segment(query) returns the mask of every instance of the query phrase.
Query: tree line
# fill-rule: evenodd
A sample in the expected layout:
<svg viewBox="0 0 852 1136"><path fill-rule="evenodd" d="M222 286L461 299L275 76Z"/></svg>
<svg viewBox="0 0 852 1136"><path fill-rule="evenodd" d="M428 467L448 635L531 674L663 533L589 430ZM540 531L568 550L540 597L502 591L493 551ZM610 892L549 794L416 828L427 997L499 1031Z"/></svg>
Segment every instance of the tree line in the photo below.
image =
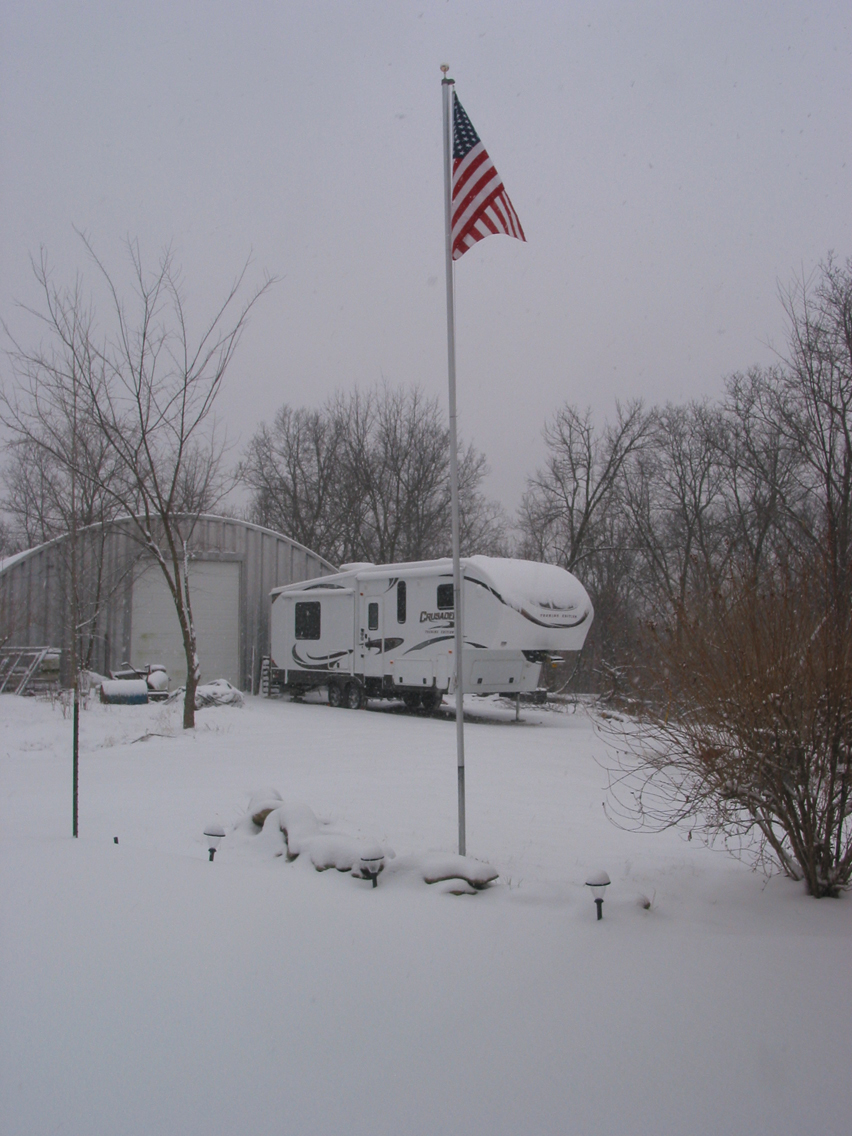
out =
<svg viewBox="0 0 852 1136"><path fill-rule="evenodd" d="M729 376L722 399L646 409L640 402L618 407L613 420L596 428L590 415L568 405L558 410L544 430L548 459L530 480L519 514L521 553L564 565L581 577L596 603L596 630L589 666L597 670L597 684L648 689L655 685L660 628L676 626L687 611L708 614L734 584L769 591L818 570L839 619L848 611L852 578L852 262L840 265L830 258L814 280L802 281L783 295L788 331L786 352L775 365Z"/></svg>
<svg viewBox="0 0 852 1136"><path fill-rule="evenodd" d="M36 314L49 337L36 351L11 341L11 375L0 400L6 432L2 478L0 552L6 554L127 513L147 515L145 532L152 533L151 493L158 514L191 516L217 507L286 534L333 563L417 560L450 555L449 431L439 402L418 389L390 386L340 391L319 408L284 406L252 436L236 468L227 467L225 441L216 426L213 406L250 304L227 329L221 319L237 293L232 291L194 359L184 350L185 367L162 367L165 355L187 335L171 254L147 277L137 249L129 248L140 306L133 324L102 263L86 248L107 285L117 320L106 341L96 340L94 313L78 282L71 290L55 286L44 258L33 265L44 303ZM788 323L787 351L776 365L731 375L722 398L651 408L638 401L617 405L611 420L596 424L590 411L566 403L544 426L545 463L530 476L515 520L484 493L487 458L471 444L462 445L459 464L462 551L514 555L562 565L583 580L597 613L575 684L600 692L649 691L660 677L658 628L698 602L707 605L734 576L764 586L816 555L826 560L835 597L849 596L852 543L852 433L850 379L852 266L829 259L811 280L802 280L782 296ZM240 484L249 496L244 509L228 508L228 491ZM173 564L172 587L179 592L179 574Z"/></svg>

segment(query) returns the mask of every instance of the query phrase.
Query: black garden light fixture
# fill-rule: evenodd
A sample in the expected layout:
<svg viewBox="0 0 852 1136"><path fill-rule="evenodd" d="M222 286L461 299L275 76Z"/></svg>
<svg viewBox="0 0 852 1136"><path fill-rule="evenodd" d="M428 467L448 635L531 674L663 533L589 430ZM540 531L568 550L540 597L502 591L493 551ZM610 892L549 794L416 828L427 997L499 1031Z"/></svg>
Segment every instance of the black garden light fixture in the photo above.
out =
<svg viewBox="0 0 852 1136"><path fill-rule="evenodd" d="M207 841L209 856L209 861L212 862L216 851L225 835L224 828L219 824L210 824L205 828L204 835Z"/></svg>
<svg viewBox="0 0 852 1136"><path fill-rule="evenodd" d="M597 910L597 919L602 920L602 910L604 895L606 887L610 885L611 881L609 875L604 871L599 871L590 875L586 882L586 886L590 888Z"/></svg>
<svg viewBox="0 0 852 1136"><path fill-rule="evenodd" d="M378 875L385 867L385 855L381 847L377 845L368 845L361 849L358 865L358 872L361 878L370 878L373 888L377 887Z"/></svg>

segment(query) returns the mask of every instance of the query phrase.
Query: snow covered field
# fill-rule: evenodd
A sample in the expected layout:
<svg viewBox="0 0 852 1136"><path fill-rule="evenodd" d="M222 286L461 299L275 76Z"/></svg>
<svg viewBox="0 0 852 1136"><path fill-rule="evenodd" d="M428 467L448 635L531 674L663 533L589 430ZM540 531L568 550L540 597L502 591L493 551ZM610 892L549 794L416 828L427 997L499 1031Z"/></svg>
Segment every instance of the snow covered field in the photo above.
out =
<svg viewBox="0 0 852 1136"><path fill-rule="evenodd" d="M0 856L2 864L1 1130L8 1136L272 1135L412 1136L838 1134L852 1132L848 1042L852 1020L852 902L808 899L798 884L757 876L730 858L672 833L653 836L620 832L603 814L605 743L587 714L524 710L521 724L492 706L466 728L469 854L493 864L501 878L483 893L454 896L408 869L430 850L456 851L455 735L453 721L247 698L246 707L202 709L194 732L181 732L179 707L95 705L81 717L80 839L71 840L71 721L49 703L4 696L0 698ZM267 785L337 826L396 850L378 885L274 855L268 839L230 834L210 864L202 829L216 819L228 828L243 817L251 794ZM612 876L600 923L584 880L598 868Z"/></svg>

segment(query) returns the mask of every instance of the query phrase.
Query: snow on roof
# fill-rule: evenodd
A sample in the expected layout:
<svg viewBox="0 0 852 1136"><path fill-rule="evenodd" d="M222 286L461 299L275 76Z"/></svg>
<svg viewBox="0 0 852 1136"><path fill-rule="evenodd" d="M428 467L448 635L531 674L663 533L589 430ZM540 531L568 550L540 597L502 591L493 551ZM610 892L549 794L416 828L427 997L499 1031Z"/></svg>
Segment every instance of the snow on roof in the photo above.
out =
<svg viewBox="0 0 852 1136"><path fill-rule="evenodd" d="M305 552L318 561L333 574L338 571L332 563L285 534L240 518L203 513L196 515L188 514L177 514L178 518L185 516L191 517L194 523L202 521L210 521L230 524L268 534ZM60 544L70 538L70 533L64 533L47 541L0 560L0 574L19 561L25 559L54 544ZM78 531L80 534L106 527L117 527L134 519L129 515L120 515L107 522L100 522L85 526Z"/></svg>
<svg viewBox="0 0 852 1136"><path fill-rule="evenodd" d="M27 557L32 552L36 550L28 549L19 552L2 559L0 559L0 574L17 562Z"/></svg>
<svg viewBox="0 0 852 1136"><path fill-rule="evenodd" d="M557 611L576 611L591 607L591 602L583 585L573 574L558 566L524 560L477 555L461 558L463 569L474 569L483 577L508 605L520 611L531 606ZM452 561L449 557L417 562L401 562L383 565L367 564L347 564L335 575L278 587L272 593L339 588L351 578L360 580L404 576L409 577L431 575L437 571L449 576L452 572Z"/></svg>
<svg viewBox="0 0 852 1136"><path fill-rule="evenodd" d="M558 566L523 560L482 556L473 556L465 559L465 564L480 570L489 580L508 605L519 609L531 604L556 610L572 610L589 604L589 598L583 586L578 579L566 570Z"/></svg>

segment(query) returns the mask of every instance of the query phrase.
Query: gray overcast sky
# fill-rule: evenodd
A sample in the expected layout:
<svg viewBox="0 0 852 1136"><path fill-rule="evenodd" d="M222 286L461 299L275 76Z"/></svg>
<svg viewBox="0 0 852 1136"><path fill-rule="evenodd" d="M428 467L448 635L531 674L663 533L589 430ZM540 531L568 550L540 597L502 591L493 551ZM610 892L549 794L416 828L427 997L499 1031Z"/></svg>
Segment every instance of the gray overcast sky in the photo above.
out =
<svg viewBox="0 0 852 1136"><path fill-rule="evenodd" d="M173 242L194 311L209 313L251 250L257 279L265 268L283 279L253 316L219 406L233 436L242 442L283 403L316 405L336 389L376 382L417 383L446 403L440 64L448 61L458 94L502 177L526 231L527 244L496 236L480 243L456 265L460 431L485 451L494 470L487 489L513 508L541 453L540 431L546 416L567 400L611 415L614 400L641 396L650 402L719 395L724 375L770 359L785 337L777 289L833 251L851 255L852 9L847 1L581 2L342 0L171 1L3 0L0 15L0 316L25 331L15 300L34 300L29 257L44 245L61 281L92 274L72 226L85 230L108 265L121 272L123 237L138 237L148 260Z"/></svg>

